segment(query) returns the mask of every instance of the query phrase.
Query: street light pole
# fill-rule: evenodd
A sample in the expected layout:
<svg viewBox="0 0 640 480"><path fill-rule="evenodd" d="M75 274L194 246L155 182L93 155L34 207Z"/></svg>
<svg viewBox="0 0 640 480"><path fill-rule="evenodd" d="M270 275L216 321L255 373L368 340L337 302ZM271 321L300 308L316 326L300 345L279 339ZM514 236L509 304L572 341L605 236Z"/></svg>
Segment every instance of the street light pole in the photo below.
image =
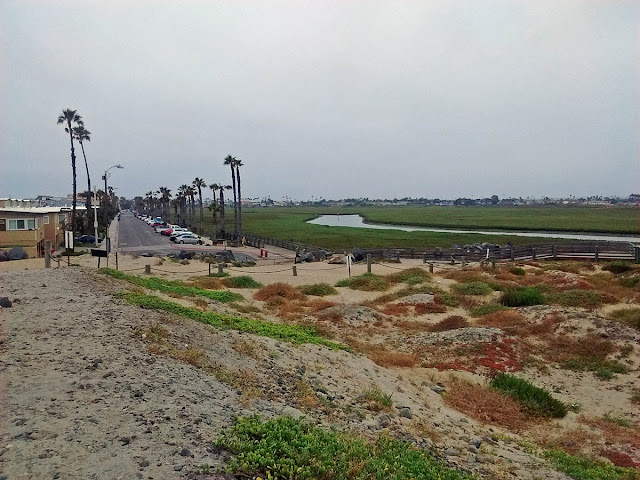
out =
<svg viewBox="0 0 640 480"><path fill-rule="evenodd" d="M111 169L116 168L121 169L125 168L120 164L118 164L110 167L106 170L103 176L104 184L104 205L103 216L105 228L105 248L109 248L108 241L108 226L107 205L107 200L108 196L107 183L108 173Z"/></svg>

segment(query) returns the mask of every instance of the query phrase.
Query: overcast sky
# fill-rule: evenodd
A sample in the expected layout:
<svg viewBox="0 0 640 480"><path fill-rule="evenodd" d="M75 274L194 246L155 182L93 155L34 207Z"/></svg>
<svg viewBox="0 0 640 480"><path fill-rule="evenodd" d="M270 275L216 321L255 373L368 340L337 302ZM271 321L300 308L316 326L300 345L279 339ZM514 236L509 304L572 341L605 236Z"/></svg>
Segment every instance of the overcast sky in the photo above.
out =
<svg viewBox="0 0 640 480"><path fill-rule="evenodd" d="M127 1L0 0L0 196L65 195L72 191L69 139L55 120L64 108L78 109L93 137L85 147L93 183L100 183L104 169L120 162L126 169L114 171L108 182L127 198L166 186L172 190L201 176L209 183L231 182L230 171L221 164L228 153L242 160L243 198L364 198L438 197L627 195L639 191L639 49L640 2L636 0L592 0L290 1ZM81 154L78 159L78 190L86 190L86 175Z"/></svg>

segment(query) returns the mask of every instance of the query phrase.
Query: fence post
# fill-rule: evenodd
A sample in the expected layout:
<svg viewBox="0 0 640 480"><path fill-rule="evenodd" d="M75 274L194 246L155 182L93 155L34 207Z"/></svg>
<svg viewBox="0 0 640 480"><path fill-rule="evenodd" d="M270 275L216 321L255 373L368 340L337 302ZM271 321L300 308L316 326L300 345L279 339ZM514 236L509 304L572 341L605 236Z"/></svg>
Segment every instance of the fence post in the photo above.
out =
<svg viewBox="0 0 640 480"><path fill-rule="evenodd" d="M435 264L431 263L429 265L429 273L433 273L434 271L434 265Z"/></svg>
<svg viewBox="0 0 640 480"><path fill-rule="evenodd" d="M491 261L492 269L495 269L496 267L496 259L495 255L493 255L490 257Z"/></svg>
<svg viewBox="0 0 640 480"><path fill-rule="evenodd" d="M557 258L557 246L558 245L554 244L552 246L552 256L555 261Z"/></svg>
<svg viewBox="0 0 640 480"><path fill-rule="evenodd" d="M400 262L400 253L398 250L396 253L396 260L399 264Z"/></svg>
<svg viewBox="0 0 640 480"><path fill-rule="evenodd" d="M51 268L51 241L47 239L44 243L45 253L44 260L45 258L45 268Z"/></svg>
<svg viewBox="0 0 640 480"><path fill-rule="evenodd" d="M461 259L461 264L463 267L466 266L466 260L464 256L462 256Z"/></svg>
<svg viewBox="0 0 640 480"><path fill-rule="evenodd" d="M118 252L115 252L115 257L116 267L116 271L118 271Z"/></svg>
<svg viewBox="0 0 640 480"><path fill-rule="evenodd" d="M145 269L144 273L147 274L151 274L151 266L150 264L146 264L145 267Z"/></svg>
<svg viewBox="0 0 640 480"><path fill-rule="evenodd" d="M366 261L367 259L367 272L370 273L371 273L371 267L372 263L371 254L367 254Z"/></svg>
<svg viewBox="0 0 640 480"><path fill-rule="evenodd" d="M210 277L211 273L211 263L208 263L208 274Z"/></svg>
<svg viewBox="0 0 640 480"><path fill-rule="evenodd" d="M292 265L293 276L297 276L297 268L295 264L293 267Z"/></svg>
<svg viewBox="0 0 640 480"><path fill-rule="evenodd" d="M218 263L218 275L222 276L224 272L223 273L224 263Z"/></svg>
<svg viewBox="0 0 640 480"><path fill-rule="evenodd" d="M599 246L597 245L595 245L594 252L594 256L596 263L599 259Z"/></svg>
<svg viewBox="0 0 640 480"><path fill-rule="evenodd" d="M427 253L425 253L427 252L423 253L423 264L426 264L427 258Z"/></svg>
<svg viewBox="0 0 640 480"><path fill-rule="evenodd" d="M536 260L537 256L537 251L536 247L532 247L532 259L535 260Z"/></svg>
<svg viewBox="0 0 640 480"><path fill-rule="evenodd" d="M640 264L640 246L636 246L634 247L635 251L635 259L637 264Z"/></svg>
<svg viewBox="0 0 640 480"><path fill-rule="evenodd" d="M510 260L513 261L515 260L515 254L513 246L510 246Z"/></svg>

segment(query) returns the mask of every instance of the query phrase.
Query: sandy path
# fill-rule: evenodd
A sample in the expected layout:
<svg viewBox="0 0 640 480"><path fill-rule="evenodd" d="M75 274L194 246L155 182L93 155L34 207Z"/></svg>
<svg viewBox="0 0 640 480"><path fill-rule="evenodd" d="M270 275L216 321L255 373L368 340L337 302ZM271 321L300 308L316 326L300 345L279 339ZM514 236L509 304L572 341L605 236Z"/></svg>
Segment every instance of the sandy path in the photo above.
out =
<svg viewBox="0 0 640 480"><path fill-rule="evenodd" d="M215 438L222 427L230 423L232 415L241 411L235 392L212 376L172 359L156 357L148 353L144 344L133 335L133 330L148 321L151 313L112 301L105 290L87 275L75 269L56 269L36 272L3 273L0 294L16 300L12 309L1 309L2 331L2 439L0 451L0 471L9 479L63 478L67 479L140 478L183 478L192 465L220 464L220 456L208 450L206 441ZM89 284L92 292L83 293Z"/></svg>

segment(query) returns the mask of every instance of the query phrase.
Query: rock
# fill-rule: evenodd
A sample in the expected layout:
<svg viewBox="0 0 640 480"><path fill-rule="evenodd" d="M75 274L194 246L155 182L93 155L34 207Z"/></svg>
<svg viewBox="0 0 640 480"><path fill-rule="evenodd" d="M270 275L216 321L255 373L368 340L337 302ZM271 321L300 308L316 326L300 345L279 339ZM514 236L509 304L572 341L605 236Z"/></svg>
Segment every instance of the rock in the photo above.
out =
<svg viewBox="0 0 640 480"><path fill-rule="evenodd" d="M495 463L495 458L492 456L478 453L476 456L477 462L480 463L486 464L487 463Z"/></svg>
<svg viewBox="0 0 640 480"><path fill-rule="evenodd" d="M185 447L180 450L179 455L184 456L182 457L187 457L191 456L191 451L187 448Z"/></svg>
<svg viewBox="0 0 640 480"><path fill-rule="evenodd" d="M385 414L383 414L378 417L377 422L378 420L378 426L381 428L385 428L389 426L391 422L391 420L389 416Z"/></svg>
<svg viewBox="0 0 640 480"><path fill-rule="evenodd" d="M9 258L7 252L3 251L0 251L0 262L9 261Z"/></svg>
<svg viewBox="0 0 640 480"><path fill-rule="evenodd" d="M128 437L122 437L118 440L121 442L122 446L125 446L130 444L130 438Z"/></svg>
<svg viewBox="0 0 640 480"><path fill-rule="evenodd" d="M444 392L446 391L445 388L439 385L434 385L430 387L431 390L439 394Z"/></svg>
<svg viewBox="0 0 640 480"><path fill-rule="evenodd" d="M189 260L185 259L184 259L180 261L181 266L182 265L186 265L190 264Z"/></svg>
<svg viewBox="0 0 640 480"><path fill-rule="evenodd" d="M145 252L140 255L142 257L153 257L153 254L149 252Z"/></svg>
<svg viewBox="0 0 640 480"><path fill-rule="evenodd" d="M298 419L305 416L304 413L299 410L289 406L286 406L282 409L281 414L283 416L288 416L295 419Z"/></svg>
<svg viewBox="0 0 640 480"><path fill-rule="evenodd" d="M447 448L444 453L448 456L458 456L460 455L460 451L454 448Z"/></svg>
<svg viewBox="0 0 640 480"><path fill-rule="evenodd" d="M432 294L421 293L423 294L414 294L400 298L397 303L419 304L426 303L430 303L434 301L435 296Z"/></svg>
<svg viewBox="0 0 640 480"><path fill-rule="evenodd" d="M354 247L352 251L352 255L354 260L357 261L361 261L365 259L366 257L365 253L359 248L358 247Z"/></svg>
<svg viewBox="0 0 640 480"><path fill-rule="evenodd" d="M0 297L0 307L7 308L11 308L12 306L12 302L7 298L9 297Z"/></svg>
<svg viewBox="0 0 640 480"><path fill-rule="evenodd" d="M149 466L149 462L145 459L143 459L143 460L139 462L139 466L143 468Z"/></svg>
<svg viewBox="0 0 640 480"><path fill-rule="evenodd" d="M413 417L413 413L411 408L409 407L404 406L402 407L398 407L399 415L402 417L410 419Z"/></svg>
<svg viewBox="0 0 640 480"><path fill-rule="evenodd" d="M28 258L28 254L27 253L23 248L19 247L12 247L7 253L9 260L19 260Z"/></svg>
<svg viewBox="0 0 640 480"><path fill-rule="evenodd" d="M173 469L175 470L173 471L181 471L184 467L184 465L175 465Z"/></svg>
<svg viewBox="0 0 640 480"><path fill-rule="evenodd" d="M477 438L473 438L469 443L469 444L474 446L479 449L482 443L482 439Z"/></svg>

